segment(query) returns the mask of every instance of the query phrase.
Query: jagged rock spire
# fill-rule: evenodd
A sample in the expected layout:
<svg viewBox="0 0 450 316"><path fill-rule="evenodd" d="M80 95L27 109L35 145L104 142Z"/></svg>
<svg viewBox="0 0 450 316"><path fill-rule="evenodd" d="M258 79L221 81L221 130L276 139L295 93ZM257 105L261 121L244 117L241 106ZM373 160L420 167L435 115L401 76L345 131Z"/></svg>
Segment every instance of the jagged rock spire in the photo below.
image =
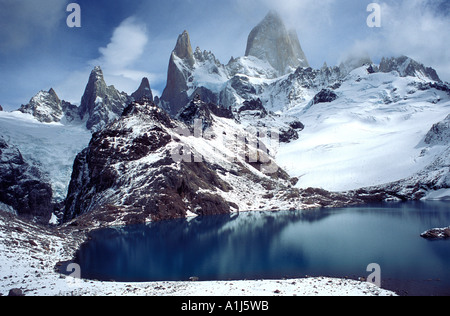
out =
<svg viewBox="0 0 450 316"><path fill-rule="evenodd" d="M274 69L278 71L280 75L290 72L292 68L305 67L309 67L308 62L299 42L298 36L295 30L288 31L280 15L275 11L270 11L266 16L251 32L248 38L246 56L253 56L270 63Z"/></svg>
<svg viewBox="0 0 450 316"><path fill-rule="evenodd" d="M139 88L131 96L133 99L137 101L145 97L146 98L153 102L153 96L152 92L148 78L144 77L142 80L142 81Z"/></svg>
<svg viewBox="0 0 450 316"><path fill-rule="evenodd" d="M95 131L101 128L115 118L120 116L128 103L130 99L127 95L116 90L114 86L107 86L104 77L102 69L97 65L92 71L90 75L89 80L82 98L79 110L79 115L81 119L86 119L86 127L90 130Z"/></svg>
<svg viewBox="0 0 450 316"><path fill-rule="evenodd" d="M193 66L195 61L194 62L193 52L188 32L185 30L178 38L177 43L173 52L176 56L188 62L191 67Z"/></svg>
<svg viewBox="0 0 450 316"><path fill-rule="evenodd" d="M177 59L181 59L191 68L194 66L195 62L188 32L184 31L178 38L176 45L170 57L168 71L166 88L165 88L161 97L162 106L166 111L172 115L174 115L184 106L190 101L187 94L188 87L187 86L187 80L189 76L189 70L184 71L177 66Z"/></svg>
<svg viewBox="0 0 450 316"><path fill-rule="evenodd" d="M105 95L107 87L104 78L102 70L99 66L96 66L91 72L88 83L85 90L84 94L83 94L80 106L80 117L83 118L87 114L92 114L93 106L98 96Z"/></svg>

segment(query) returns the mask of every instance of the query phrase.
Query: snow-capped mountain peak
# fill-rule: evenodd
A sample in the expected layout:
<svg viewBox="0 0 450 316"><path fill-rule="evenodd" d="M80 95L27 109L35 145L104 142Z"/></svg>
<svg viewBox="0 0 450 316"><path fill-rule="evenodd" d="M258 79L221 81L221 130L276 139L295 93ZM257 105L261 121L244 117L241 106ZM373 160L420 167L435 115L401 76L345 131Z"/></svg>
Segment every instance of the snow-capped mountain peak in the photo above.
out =
<svg viewBox="0 0 450 316"><path fill-rule="evenodd" d="M60 99L54 89L52 88L48 91L40 91L33 97L27 105L23 105L17 110L26 114L30 114L39 121L45 123L52 123L64 121L67 122L71 122L77 119L78 108L70 103Z"/></svg>

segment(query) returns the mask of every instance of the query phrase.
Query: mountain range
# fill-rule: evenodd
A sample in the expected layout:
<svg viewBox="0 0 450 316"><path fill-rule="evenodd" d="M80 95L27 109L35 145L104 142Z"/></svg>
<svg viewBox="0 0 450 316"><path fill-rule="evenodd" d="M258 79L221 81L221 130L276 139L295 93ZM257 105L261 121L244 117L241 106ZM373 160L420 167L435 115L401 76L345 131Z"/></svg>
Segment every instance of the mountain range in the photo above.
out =
<svg viewBox="0 0 450 316"><path fill-rule="evenodd" d="M434 199L448 200L450 196L449 156L450 116L450 84L441 81L436 71L406 56L384 58L377 65L366 56L353 58L333 67L311 68L301 46L297 33L286 28L280 16L272 10L249 34L245 55L223 64L210 52L192 48L187 30L179 36L169 60L166 88L160 97L154 97L148 79L144 77L136 92L129 95L107 85L100 66L92 70L79 106L61 100L53 89L40 92L15 112L0 112L0 209L46 224L70 222L74 225L117 225L193 216L257 210L281 210L344 206L376 201Z"/></svg>

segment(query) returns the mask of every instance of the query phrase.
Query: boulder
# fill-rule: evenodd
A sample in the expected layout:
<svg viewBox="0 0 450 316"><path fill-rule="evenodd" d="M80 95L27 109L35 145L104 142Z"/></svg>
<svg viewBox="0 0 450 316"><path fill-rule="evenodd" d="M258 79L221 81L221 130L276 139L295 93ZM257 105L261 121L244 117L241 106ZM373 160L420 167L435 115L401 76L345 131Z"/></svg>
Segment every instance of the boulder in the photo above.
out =
<svg viewBox="0 0 450 316"><path fill-rule="evenodd" d="M427 239L445 239L450 238L450 227L446 227L448 228L435 228L427 231L421 234L421 237Z"/></svg>
<svg viewBox="0 0 450 316"><path fill-rule="evenodd" d="M13 297L20 297L25 296L22 291L23 290L15 288L10 290L8 296Z"/></svg>

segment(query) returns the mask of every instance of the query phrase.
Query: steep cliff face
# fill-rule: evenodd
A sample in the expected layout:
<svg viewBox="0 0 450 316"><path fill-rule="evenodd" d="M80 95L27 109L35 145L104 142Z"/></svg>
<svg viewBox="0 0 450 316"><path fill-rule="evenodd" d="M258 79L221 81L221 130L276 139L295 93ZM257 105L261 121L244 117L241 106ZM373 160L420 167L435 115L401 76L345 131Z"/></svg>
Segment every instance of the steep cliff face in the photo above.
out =
<svg viewBox="0 0 450 316"><path fill-rule="evenodd" d="M280 16L275 11L271 11L250 33L248 40L245 56L253 56L268 62L278 71L279 75L283 75L289 73L299 67L309 67L308 62L299 42L298 36L295 30L291 30L288 32Z"/></svg>
<svg viewBox="0 0 450 316"><path fill-rule="evenodd" d="M168 71L166 87L161 97L162 107L170 114L175 115L181 108L187 104L189 100L187 92L188 88L187 84L188 80L191 75L195 61L194 60L192 49L188 32L184 31L178 38L176 45L170 57Z"/></svg>

